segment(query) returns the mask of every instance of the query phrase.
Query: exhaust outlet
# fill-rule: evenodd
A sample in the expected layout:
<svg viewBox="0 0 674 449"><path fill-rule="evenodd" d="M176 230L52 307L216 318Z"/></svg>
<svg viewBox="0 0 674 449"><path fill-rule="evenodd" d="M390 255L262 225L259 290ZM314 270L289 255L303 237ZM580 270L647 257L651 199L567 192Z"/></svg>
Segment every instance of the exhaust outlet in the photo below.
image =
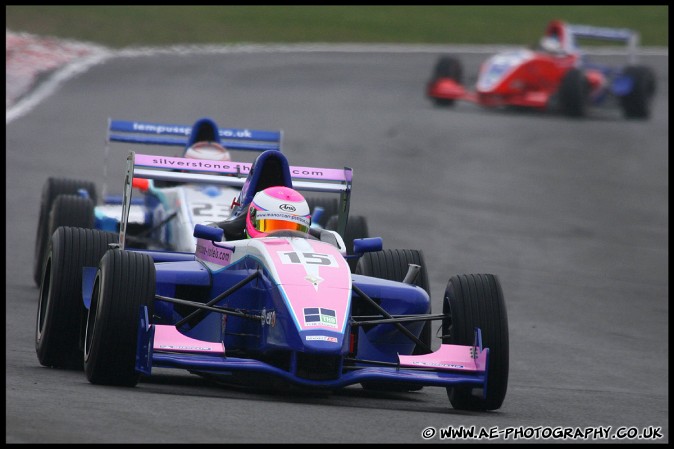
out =
<svg viewBox="0 0 674 449"><path fill-rule="evenodd" d="M408 284L412 284L414 283L421 268L421 266L416 264L411 264L411 262L408 266L408 270L402 282Z"/></svg>

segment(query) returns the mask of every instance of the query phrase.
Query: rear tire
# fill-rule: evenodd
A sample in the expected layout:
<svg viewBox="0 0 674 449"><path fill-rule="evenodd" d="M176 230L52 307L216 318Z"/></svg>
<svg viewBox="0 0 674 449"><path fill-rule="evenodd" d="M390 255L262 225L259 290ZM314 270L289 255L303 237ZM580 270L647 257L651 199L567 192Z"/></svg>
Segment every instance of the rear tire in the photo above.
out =
<svg viewBox="0 0 674 449"><path fill-rule="evenodd" d="M646 66L630 66L625 68L625 75L629 77L633 80L633 88L631 92L624 96L620 97L620 101L624 117L630 119L649 119L651 111L651 102L656 90L656 78L651 68Z"/></svg>
<svg viewBox="0 0 674 449"><path fill-rule="evenodd" d="M94 203L88 198L77 195L58 195L53 203L49 217L47 228L47 236L51 236L55 230L62 226L90 229L94 228L95 223L94 208ZM40 277L41 275L41 267L40 269Z"/></svg>
<svg viewBox="0 0 674 449"><path fill-rule="evenodd" d="M33 274L36 285L39 286L42 275L42 265L51 235L49 228L49 223L51 210L56 198L60 195L76 195L80 189L86 190L92 202L96 204L97 199L96 188L94 183L88 181L56 178L50 177L43 186L38 223L35 248ZM69 225L67 222L62 225Z"/></svg>
<svg viewBox="0 0 674 449"><path fill-rule="evenodd" d="M65 227L61 227L52 235L45 263L44 278L41 285L38 303L35 342L38 360L43 366L82 369L82 351L80 345L80 329L86 311L82 297L82 267L89 266L96 267L101 257L109 247L108 244L118 242L118 235L95 230Z"/></svg>
<svg viewBox="0 0 674 449"><path fill-rule="evenodd" d="M489 348L488 362L487 393L486 399L481 396L473 395L473 387L447 387L448 397L453 407L460 410L494 410L500 408L506 395L508 379L509 363L508 325L504 299L500 283L496 276L489 274L454 275L448 282L443 301L443 312L446 316L442 323L443 344L474 345L474 327L481 328L483 348Z"/></svg>
<svg viewBox="0 0 674 449"><path fill-rule="evenodd" d="M427 272L422 250L384 250L375 252L365 253L358 262L355 272L357 274L401 282L407 273L409 264L415 264L421 267L413 284L425 290L431 299ZM372 382L362 382L362 387L367 390L378 391L418 391L424 387L402 383ZM420 333L419 339L431 348L432 326L432 321L426 321ZM411 355L419 355L429 353L422 346L417 344ZM429 300L429 307L427 313L431 314L431 304Z"/></svg>
<svg viewBox="0 0 674 449"><path fill-rule="evenodd" d="M97 274L90 308L87 317L84 350L84 363L87 379L94 384L125 386L133 387L138 383L140 375L135 369L138 329L142 305L148 307L148 314L151 318L156 282L156 273L153 259L146 254L116 249L107 251L101 260Z"/></svg>
<svg viewBox="0 0 674 449"><path fill-rule="evenodd" d="M78 195L59 195L53 203L49 218L49 236L60 226L66 226L90 229L94 229L95 219L94 210L95 206L92 200Z"/></svg>
<svg viewBox="0 0 674 449"><path fill-rule="evenodd" d="M423 254L421 250L384 250L375 252L365 253L358 262L355 273L378 278L402 282L407 274L409 264L419 265L421 267L413 284L420 287L427 292L430 300L430 291L427 270ZM432 321L426 321L419 336L420 340L430 347L432 334ZM428 353L422 346L416 345L412 355L419 355ZM429 302L429 308L427 313L431 313L431 302Z"/></svg>

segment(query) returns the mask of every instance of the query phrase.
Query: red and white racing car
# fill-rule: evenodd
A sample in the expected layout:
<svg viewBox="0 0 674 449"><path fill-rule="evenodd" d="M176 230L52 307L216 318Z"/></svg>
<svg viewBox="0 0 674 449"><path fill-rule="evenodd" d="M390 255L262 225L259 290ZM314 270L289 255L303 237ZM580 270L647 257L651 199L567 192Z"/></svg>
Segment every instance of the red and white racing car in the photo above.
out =
<svg viewBox="0 0 674 449"><path fill-rule="evenodd" d="M650 117L652 99L656 89L656 78L651 68L637 64L636 51L640 35L632 30L568 24L557 20L548 23L544 36L536 47L505 51L491 56L481 66L474 90L468 90L463 83L463 68L460 61L452 56L441 56L436 63L432 76L426 86L426 96L438 106L453 106L457 100L473 102L485 107L520 107L541 110L558 111L568 116L581 117L586 115L590 107L610 107L619 106L626 118L645 119ZM590 62L577 45L578 39L586 39L623 42L627 45L629 60L625 67L614 67Z"/></svg>

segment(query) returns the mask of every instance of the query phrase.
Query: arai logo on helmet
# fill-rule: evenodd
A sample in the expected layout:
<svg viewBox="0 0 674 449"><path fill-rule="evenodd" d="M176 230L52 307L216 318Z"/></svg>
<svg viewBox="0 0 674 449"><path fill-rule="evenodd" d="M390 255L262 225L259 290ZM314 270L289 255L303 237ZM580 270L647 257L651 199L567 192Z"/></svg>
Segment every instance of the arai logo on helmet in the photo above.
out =
<svg viewBox="0 0 674 449"><path fill-rule="evenodd" d="M281 204L279 207L280 210L288 212L295 212L296 210L296 209L293 205L289 204Z"/></svg>

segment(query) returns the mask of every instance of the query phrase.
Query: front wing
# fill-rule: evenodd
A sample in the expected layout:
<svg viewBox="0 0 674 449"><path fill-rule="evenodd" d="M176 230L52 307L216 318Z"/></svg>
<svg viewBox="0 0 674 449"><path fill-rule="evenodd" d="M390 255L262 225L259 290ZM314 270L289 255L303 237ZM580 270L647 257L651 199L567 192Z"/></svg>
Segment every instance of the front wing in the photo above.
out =
<svg viewBox="0 0 674 449"><path fill-rule="evenodd" d="M551 92L543 90L526 90L520 93L507 95L491 94L486 94L468 90L463 86L455 81L448 78L440 78L429 84L427 91L428 97L441 100L453 100L469 102L486 107L494 107L511 106L535 108L541 109L546 108L550 100Z"/></svg>
<svg viewBox="0 0 674 449"><path fill-rule="evenodd" d="M136 366L136 371L149 376L153 367L184 369L195 373L228 375L233 372L258 373L269 375L299 386L316 388L335 389L363 382L373 382L402 383L419 386L471 386L484 389L482 394L486 396L489 348L482 348L480 328L475 330L475 343L471 346L442 344L438 350L426 355L399 355L399 363L375 362L357 363L353 365L339 367L339 374L330 379L316 380L298 376L296 363L291 364L289 371L255 359L226 356L223 344L198 340L185 336L172 325L150 325L145 307L139 324Z"/></svg>

